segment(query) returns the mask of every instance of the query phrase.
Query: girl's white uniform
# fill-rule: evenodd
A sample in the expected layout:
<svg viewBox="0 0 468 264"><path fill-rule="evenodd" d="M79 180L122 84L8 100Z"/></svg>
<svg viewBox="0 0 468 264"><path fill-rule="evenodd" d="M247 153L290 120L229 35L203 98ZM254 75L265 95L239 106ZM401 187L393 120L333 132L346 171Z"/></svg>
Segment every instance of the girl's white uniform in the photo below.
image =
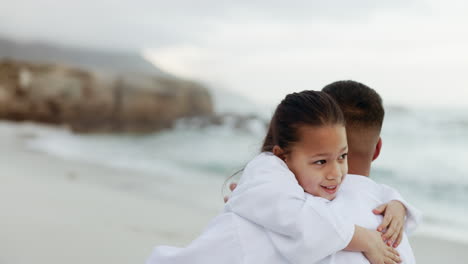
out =
<svg viewBox="0 0 468 264"><path fill-rule="evenodd" d="M162 246L156 247L146 264L180 264L257 263L369 263L361 253L341 251L348 245L354 233L354 224L375 230L381 221L381 216L372 215L371 210L381 204L394 200L399 200L407 207L406 232L415 229L420 217L418 211L404 201L396 191L387 186L378 184L364 176L347 175L341 186L336 199L331 201L305 193L298 183L295 177L284 162L269 152L264 152L252 160L246 167L238 186L232 194L222 213L211 221L203 233L185 248ZM414 257L405 234L403 242L398 248L404 263L414 263Z"/></svg>

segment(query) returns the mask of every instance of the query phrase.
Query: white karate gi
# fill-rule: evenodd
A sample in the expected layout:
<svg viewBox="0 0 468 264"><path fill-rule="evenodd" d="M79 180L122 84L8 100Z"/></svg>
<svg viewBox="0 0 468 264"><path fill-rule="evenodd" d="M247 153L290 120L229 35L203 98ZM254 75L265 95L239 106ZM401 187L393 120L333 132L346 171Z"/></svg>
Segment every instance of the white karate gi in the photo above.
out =
<svg viewBox="0 0 468 264"><path fill-rule="evenodd" d="M232 194L222 213L212 221L202 235L185 248L163 247L156 247L146 264L175 264L192 263L196 264L225 263L309 263L345 263L339 260L354 257L357 262L346 261L346 263L369 263L360 252L338 252L348 245L354 233L354 224L374 229L380 224L381 217L373 215L371 210L381 204L395 199L404 203L408 209L407 227L414 227L418 219L418 212L401 199L400 195L392 189L378 184L362 176L350 175L344 180L335 200L331 202L325 199L306 194L284 162L272 154L266 152L260 154L247 165L238 186ZM373 221L363 220L364 216L371 217ZM404 257L405 261L412 257L412 253ZM406 243L410 247L405 239L401 246Z"/></svg>
<svg viewBox="0 0 468 264"><path fill-rule="evenodd" d="M337 214L339 214L355 224L365 228L375 230L379 226L383 219L383 215L375 215L371 210L376 207L391 200L398 200L403 202L407 208L407 218L405 224L405 233L401 242L397 249L404 264L412 264L416 263L413 253L406 234L414 231L421 217L420 212L402 200L401 196L393 189L385 185L377 183L365 176L355 175L349 174L343 183L336 198L329 203L332 210ZM318 263L325 264L370 263L361 252L340 251L327 257Z"/></svg>

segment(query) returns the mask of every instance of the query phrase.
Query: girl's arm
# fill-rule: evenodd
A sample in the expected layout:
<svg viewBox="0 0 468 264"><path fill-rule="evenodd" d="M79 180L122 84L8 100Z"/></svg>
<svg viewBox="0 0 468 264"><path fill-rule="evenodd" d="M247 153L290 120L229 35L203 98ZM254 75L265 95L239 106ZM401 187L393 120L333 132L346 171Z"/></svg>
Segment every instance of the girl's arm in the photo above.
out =
<svg viewBox="0 0 468 264"><path fill-rule="evenodd" d="M354 236L354 225L333 212L323 200L318 198L310 199L306 202L304 191L299 185L295 177L283 161L275 156L263 153L248 164L238 185L227 202L225 210L233 212L242 217L263 227L270 232L272 243L287 260L292 263L314 263L346 247Z"/></svg>
<svg viewBox="0 0 468 264"><path fill-rule="evenodd" d="M334 230L327 228L328 224L333 223L333 209L328 207L328 203L309 195L303 210L309 212L317 213L321 217L316 217L314 222L307 222L302 226L303 232L294 236L287 236L269 231L269 237L277 250L287 259L292 263L314 263L323 259L328 256L337 252L336 248L342 247L341 241L334 239L342 234L343 230L340 231L337 225ZM399 255L395 249L385 244L381 237L381 232L366 229L357 225L353 225L354 232L342 250L362 252L371 264L391 263L400 262ZM325 222L320 221L321 218Z"/></svg>
<svg viewBox="0 0 468 264"><path fill-rule="evenodd" d="M420 224L422 216L421 212L417 209L404 200L400 193L393 188L384 184L378 184L380 188L381 199L386 203L390 203L392 201L396 201L400 203L404 206L406 219L405 218L404 228L407 233L412 233L417 227ZM385 215L384 220L385 222Z"/></svg>
<svg viewBox="0 0 468 264"><path fill-rule="evenodd" d="M421 220L421 212L406 202L396 190L384 184L378 184L380 189L379 194L381 195L380 199L386 203L372 210L376 214L381 214L385 216L382 222L378 227L377 231L383 232L382 239L386 241L390 246L397 247L400 243L403 237L403 232L409 233L413 232L419 224Z"/></svg>
<svg viewBox="0 0 468 264"><path fill-rule="evenodd" d="M400 263L401 261L399 254L395 249L387 245L382 241L381 237L380 232L365 229L359 226L356 226L354 235L352 240L345 250L350 251L355 251L362 252L371 264L378 263Z"/></svg>

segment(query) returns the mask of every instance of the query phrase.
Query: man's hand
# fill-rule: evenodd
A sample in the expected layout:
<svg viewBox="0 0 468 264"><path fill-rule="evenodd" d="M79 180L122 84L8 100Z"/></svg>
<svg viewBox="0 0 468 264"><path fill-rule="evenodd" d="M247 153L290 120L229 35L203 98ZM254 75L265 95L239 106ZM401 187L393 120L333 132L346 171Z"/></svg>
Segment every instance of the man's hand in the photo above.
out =
<svg viewBox="0 0 468 264"><path fill-rule="evenodd" d="M237 183L234 182L229 185L229 189L232 191L230 192L235 191L233 190L237 187ZM229 199L229 196L225 196L224 199L225 204Z"/></svg>
<svg viewBox="0 0 468 264"><path fill-rule="evenodd" d="M393 200L388 203L381 205L373 210L373 214L383 214L384 218L381 224L377 227L377 231L382 232L382 239L390 246L396 247L400 244L403 237L405 217L406 215L406 208L400 201Z"/></svg>

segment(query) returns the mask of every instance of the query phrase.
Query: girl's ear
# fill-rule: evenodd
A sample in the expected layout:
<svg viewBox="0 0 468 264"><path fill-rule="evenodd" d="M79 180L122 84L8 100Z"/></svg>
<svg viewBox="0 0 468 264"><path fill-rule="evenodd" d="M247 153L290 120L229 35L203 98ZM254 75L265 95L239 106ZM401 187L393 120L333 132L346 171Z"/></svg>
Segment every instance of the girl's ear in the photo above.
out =
<svg viewBox="0 0 468 264"><path fill-rule="evenodd" d="M285 153L283 149L277 145L276 144L273 148L273 154L284 161L285 161L286 157L285 158Z"/></svg>

